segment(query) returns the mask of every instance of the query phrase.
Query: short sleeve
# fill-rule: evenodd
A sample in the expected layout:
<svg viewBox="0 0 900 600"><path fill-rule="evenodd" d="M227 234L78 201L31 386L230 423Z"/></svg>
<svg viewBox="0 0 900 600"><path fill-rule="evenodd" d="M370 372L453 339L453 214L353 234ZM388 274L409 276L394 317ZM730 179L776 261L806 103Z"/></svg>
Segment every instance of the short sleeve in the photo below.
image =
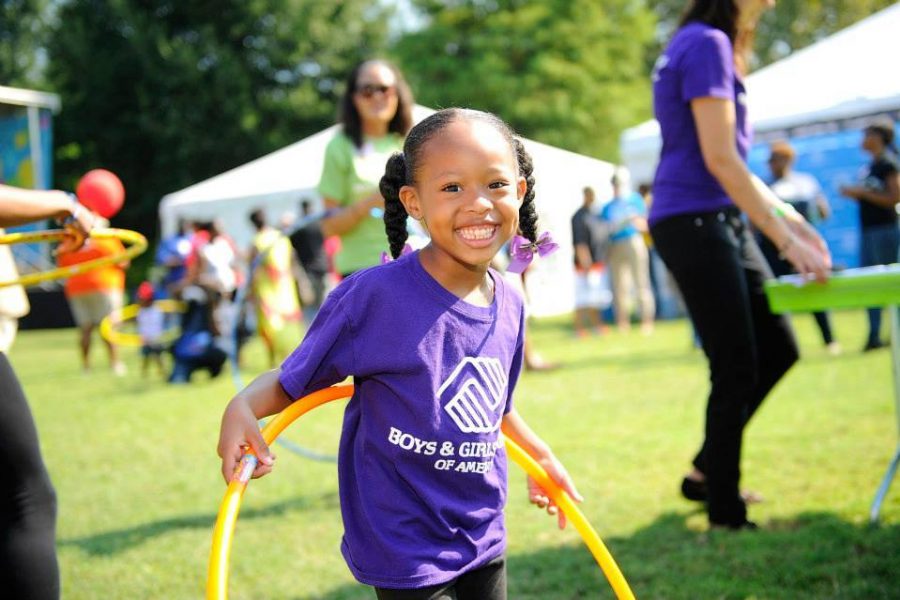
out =
<svg viewBox="0 0 900 600"><path fill-rule="evenodd" d="M634 214L641 217L647 217L647 209L646 205L639 193L633 193L630 197L630 201Z"/></svg>
<svg viewBox="0 0 900 600"><path fill-rule="evenodd" d="M354 372L353 327L345 309L345 299L339 287L327 297L299 347L283 362L279 379L281 386L291 398L298 399L308 394L341 382Z"/></svg>
<svg viewBox="0 0 900 600"><path fill-rule="evenodd" d="M513 407L513 401L514 391L524 363L524 350L525 318L524 305L520 307L519 324L516 347L511 363L508 381L508 393L505 407L504 408L504 414L509 413Z"/></svg>
<svg viewBox="0 0 900 600"><path fill-rule="evenodd" d="M578 212L572 220L572 229L573 245L588 244L590 239L588 228L585 219L590 218Z"/></svg>
<svg viewBox="0 0 900 600"><path fill-rule="evenodd" d="M734 69L732 45L725 33L718 30L710 29L697 36L692 46L681 60L681 97L686 103L695 98L710 97L734 100Z"/></svg>
<svg viewBox="0 0 900 600"><path fill-rule="evenodd" d="M599 214L599 218L603 221L609 222L611 218L610 214L612 203L613 205L614 200L611 200L605 204L601 209Z"/></svg>
<svg viewBox="0 0 900 600"><path fill-rule="evenodd" d="M823 191L819 182L817 178L811 175L809 176L810 196L813 200L824 195Z"/></svg>
<svg viewBox="0 0 900 600"><path fill-rule="evenodd" d="M317 190L322 197L331 198L345 205L350 203L352 199L352 157L349 153L350 149L348 146L349 142L343 134L337 134L326 146L323 168Z"/></svg>

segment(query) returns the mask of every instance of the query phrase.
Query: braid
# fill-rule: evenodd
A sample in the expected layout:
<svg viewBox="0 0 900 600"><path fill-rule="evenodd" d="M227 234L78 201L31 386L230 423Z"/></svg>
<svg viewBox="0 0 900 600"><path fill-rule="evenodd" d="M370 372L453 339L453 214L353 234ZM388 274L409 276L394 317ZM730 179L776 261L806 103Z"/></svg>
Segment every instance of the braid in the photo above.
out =
<svg viewBox="0 0 900 600"><path fill-rule="evenodd" d="M379 188L385 203L384 217L385 229L388 239L392 257L396 259L400 256L408 236L406 225L407 213L399 198L399 191L401 187L407 184L407 171L404 153L396 152L387 161L384 176L380 179Z"/></svg>
<svg viewBox="0 0 900 600"><path fill-rule="evenodd" d="M533 174L533 166L532 159L525 148L523 143L517 138L513 138L513 142L520 173L525 178L527 186L523 201L519 211L519 227L524 237L535 243L537 239L537 214L534 199L535 194L534 190L535 180Z"/></svg>

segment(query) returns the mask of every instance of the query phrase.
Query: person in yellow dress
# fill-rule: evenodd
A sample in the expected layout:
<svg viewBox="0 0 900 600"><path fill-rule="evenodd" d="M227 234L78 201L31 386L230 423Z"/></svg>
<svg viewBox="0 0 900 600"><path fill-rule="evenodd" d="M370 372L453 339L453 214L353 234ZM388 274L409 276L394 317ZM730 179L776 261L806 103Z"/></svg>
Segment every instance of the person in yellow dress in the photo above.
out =
<svg viewBox="0 0 900 600"><path fill-rule="evenodd" d="M279 363L296 347L303 335L302 313L295 279L292 271L294 252L289 240L281 231L267 225L264 210L256 209L250 215L250 221L256 229L249 255L251 268L251 297L256 307L257 330L267 349L270 366L274 368Z"/></svg>

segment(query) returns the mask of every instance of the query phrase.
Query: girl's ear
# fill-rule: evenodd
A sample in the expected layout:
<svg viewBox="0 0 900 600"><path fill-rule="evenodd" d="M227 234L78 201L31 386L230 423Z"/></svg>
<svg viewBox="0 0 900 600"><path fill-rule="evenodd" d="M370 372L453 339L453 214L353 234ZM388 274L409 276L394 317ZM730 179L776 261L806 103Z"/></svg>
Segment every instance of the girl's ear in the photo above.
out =
<svg viewBox="0 0 900 600"><path fill-rule="evenodd" d="M413 186L404 185L400 189L398 194L400 201L410 216L417 220L422 220L423 214L417 192Z"/></svg>
<svg viewBox="0 0 900 600"><path fill-rule="evenodd" d="M527 191L527 182L525 177L520 176L517 181L517 192L518 199L521 203L524 198Z"/></svg>

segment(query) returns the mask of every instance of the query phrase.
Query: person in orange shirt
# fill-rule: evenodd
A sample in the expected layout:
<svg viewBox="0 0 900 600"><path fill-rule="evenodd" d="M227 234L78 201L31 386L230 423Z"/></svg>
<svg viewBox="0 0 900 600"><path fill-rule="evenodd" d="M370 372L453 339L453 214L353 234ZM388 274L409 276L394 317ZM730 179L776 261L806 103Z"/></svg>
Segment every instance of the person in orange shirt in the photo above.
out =
<svg viewBox="0 0 900 600"><path fill-rule="evenodd" d="M90 371L90 350L94 330L108 314L123 307L126 263L98 268L85 273L69 277L65 285L64 291L76 324L79 329L79 341L83 368L85 372ZM124 247L118 239L88 239L80 250L58 255L59 266L69 266L124 252ZM126 373L125 365L119 359L116 345L104 340L107 347L111 368L118 377Z"/></svg>

